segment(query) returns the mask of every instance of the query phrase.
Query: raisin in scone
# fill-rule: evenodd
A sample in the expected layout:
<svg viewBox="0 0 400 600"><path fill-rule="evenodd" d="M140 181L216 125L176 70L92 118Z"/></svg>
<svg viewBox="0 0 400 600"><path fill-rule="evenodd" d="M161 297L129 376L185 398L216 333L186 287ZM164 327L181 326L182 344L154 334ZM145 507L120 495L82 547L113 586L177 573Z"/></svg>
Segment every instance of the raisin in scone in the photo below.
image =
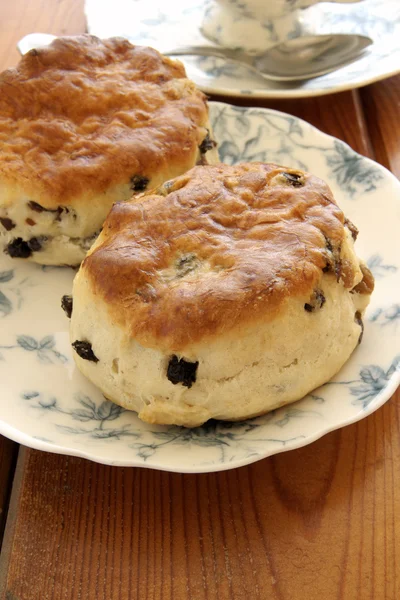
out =
<svg viewBox="0 0 400 600"><path fill-rule="evenodd" d="M362 317L373 288L373 277L352 249L358 230L346 219L325 182L308 173L271 164L254 163L237 165L199 166L133 201L114 205L101 233L82 264L74 280L72 300L64 297L64 306L71 315L71 340L77 367L113 401L138 413L140 418L150 423L198 426L209 419L236 420L256 416L296 400L330 379L342 366L362 339L363 327Z"/></svg>
<svg viewBox="0 0 400 600"><path fill-rule="evenodd" d="M0 248L11 256L46 264L78 265L96 237L112 204L130 198L134 192L141 192L183 173L198 163L218 162L216 148L211 136L206 98L186 76L183 64L164 57L154 49L132 45L126 40L115 38L103 41L93 36L58 38L48 47L31 51L23 57L16 68L6 70L0 76Z"/></svg>

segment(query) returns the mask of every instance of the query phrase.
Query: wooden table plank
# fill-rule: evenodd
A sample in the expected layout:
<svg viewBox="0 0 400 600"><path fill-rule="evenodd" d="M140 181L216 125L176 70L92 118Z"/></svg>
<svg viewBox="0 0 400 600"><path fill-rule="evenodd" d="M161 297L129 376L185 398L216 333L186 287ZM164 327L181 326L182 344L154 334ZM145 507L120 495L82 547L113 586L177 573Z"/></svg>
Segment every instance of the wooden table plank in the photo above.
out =
<svg viewBox="0 0 400 600"><path fill-rule="evenodd" d="M376 160L389 169L400 178L400 136L398 132L398 126L400 118L400 75L364 88L361 92L361 99L365 114L371 139L374 147Z"/></svg>
<svg viewBox="0 0 400 600"><path fill-rule="evenodd" d="M310 446L263 460L251 466L223 473L206 475L181 475L136 469L115 468L92 464L84 460L24 450L18 469L21 483L13 502L13 517L6 535L1 571L0 598L6 600L108 600L116 598L123 600L248 600L331 600L399 600L400 580L396 552L400 546L400 471L396 466L400 461L400 405L398 396L374 415L359 423L329 435Z"/></svg>
<svg viewBox="0 0 400 600"><path fill-rule="evenodd" d="M1 549L2 540L6 519L10 494L18 451L18 445L0 435L0 547Z"/></svg>
<svg viewBox="0 0 400 600"><path fill-rule="evenodd" d="M31 32L50 33L57 35L70 35L85 32L85 20L83 10L84 0L0 0L0 70L13 66L17 63L19 56L16 45L19 39Z"/></svg>

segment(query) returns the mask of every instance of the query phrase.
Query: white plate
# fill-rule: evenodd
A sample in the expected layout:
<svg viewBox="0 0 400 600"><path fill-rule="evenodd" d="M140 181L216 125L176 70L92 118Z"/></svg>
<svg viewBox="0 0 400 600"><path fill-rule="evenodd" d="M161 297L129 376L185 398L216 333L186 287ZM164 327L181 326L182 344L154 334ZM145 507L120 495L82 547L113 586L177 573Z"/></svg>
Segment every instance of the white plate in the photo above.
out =
<svg viewBox="0 0 400 600"><path fill-rule="evenodd" d="M327 75L307 81L289 84L269 82L255 75L245 67L239 67L222 59L210 58L187 58L183 60L189 76L204 92L232 96L263 98L282 98L315 96L357 88L400 72L400 0L365 0L361 3L348 5L330 3L317 5L303 11L303 26L292 33L297 36L300 32L330 33L360 33L371 37L375 43L362 58L351 64ZM151 46L161 50L186 44L205 43L199 29L208 0L175 0L171 2L156 0L86 0L85 9L89 32L100 37L122 36L130 39L133 43Z"/></svg>
<svg viewBox="0 0 400 600"><path fill-rule="evenodd" d="M211 102L211 114L215 135L220 143L221 158L229 163L246 160L270 161L310 170L328 182L345 213L361 229L356 249L370 266L376 278L376 287L365 322L364 340L334 380L298 402L256 419L234 424L213 422L193 430L175 427L152 426L141 422L136 415L108 402L75 368L68 337L68 320L60 309L60 296L70 292L74 273L72 269L36 266L6 257L0 257L0 379L2 392L0 398L0 433L31 447L64 454L81 456L106 464L149 467L180 472L203 472L223 470L244 465L273 454L308 444L330 431L359 420L376 410L392 395L400 381L400 350L399 346L400 302L400 183L387 170L355 152L344 143L321 132L309 124L294 117L273 110L241 108Z"/></svg>

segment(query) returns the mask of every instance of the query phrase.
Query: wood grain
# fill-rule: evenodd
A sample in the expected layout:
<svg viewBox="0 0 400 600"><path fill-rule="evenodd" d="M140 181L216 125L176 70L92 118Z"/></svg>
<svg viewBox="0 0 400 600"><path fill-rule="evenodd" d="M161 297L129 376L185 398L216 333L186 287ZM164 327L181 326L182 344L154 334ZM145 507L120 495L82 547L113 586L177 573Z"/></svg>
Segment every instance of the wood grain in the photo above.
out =
<svg viewBox="0 0 400 600"><path fill-rule="evenodd" d="M0 70L13 66L18 62L19 54L16 48L16 44L23 36L33 32L50 33L57 35L70 35L85 32L85 20L83 10L84 0L0 0Z"/></svg>
<svg viewBox="0 0 400 600"><path fill-rule="evenodd" d="M271 600L399 600L400 594L400 396L398 392L388 404L364 421L335 432L302 449L273 457L242 469L212 475L180 475L137 469L110 468L74 458L46 454L24 449L20 454L0 563L0 600ZM399 103L400 77L396 77L360 91L321 98L257 103L294 114L350 144L354 149L378 160L399 174ZM18 0L0 3L0 68L16 63L15 41L28 32L77 33L84 30L83 0ZM0 442L0 465L4 468Z"/></svg>
<svg viewBox="0 0 400 600"><path fill-rule="evenodd" d="M398 177L400 177L400 138L398 127L400 116L400 77L398 76L369 86L361 91L361 99L364 110L367 116L368 128L375 151L375 159L394 173Z"/></svg>
<svg viewBox="0 0 400 600"><path fill-rule="evenodd" d="M18 450L18 445L0 435L0 549L7 515L9 498L11 491L11 489Z"/></svg>

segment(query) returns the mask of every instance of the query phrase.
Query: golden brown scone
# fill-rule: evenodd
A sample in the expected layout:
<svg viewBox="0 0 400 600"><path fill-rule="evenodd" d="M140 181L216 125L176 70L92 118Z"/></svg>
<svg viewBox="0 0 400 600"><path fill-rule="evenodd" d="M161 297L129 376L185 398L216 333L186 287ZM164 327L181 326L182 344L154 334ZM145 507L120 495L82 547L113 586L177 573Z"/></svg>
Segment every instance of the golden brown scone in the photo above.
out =
<svg viewBox="0 0 400 600"><path fill-rule="evenodd" d="M362 337L362 317L374 284L369 270L357 259L352 245L357 229L346 220L326 183L308 173L272 164L253 163L238 165L200 166L133 201L115 205L107 218L102 232L83 263L74 281L71 334L77 366L112 400L139 413L140 418L152 422L196 426L211 418L230 420L252 417L300 398L329 379L340 369Z"/></svg>
<svg viewBox="0 0 400 600"><path fill-rule="evenodd" d="M7 70L0 75L0 242L10 255L49 264L79 264L101 227L113 202L129 199L133 193L156 186L168 179L183 173L200 161L217 162L217 154L210 136L206 98L186 76L183 64L167 58L150 48L131 45L127 40L116 38L102 41L92 35L58 38L48 47L31 51L23 57L16 68Z"/></svg>

